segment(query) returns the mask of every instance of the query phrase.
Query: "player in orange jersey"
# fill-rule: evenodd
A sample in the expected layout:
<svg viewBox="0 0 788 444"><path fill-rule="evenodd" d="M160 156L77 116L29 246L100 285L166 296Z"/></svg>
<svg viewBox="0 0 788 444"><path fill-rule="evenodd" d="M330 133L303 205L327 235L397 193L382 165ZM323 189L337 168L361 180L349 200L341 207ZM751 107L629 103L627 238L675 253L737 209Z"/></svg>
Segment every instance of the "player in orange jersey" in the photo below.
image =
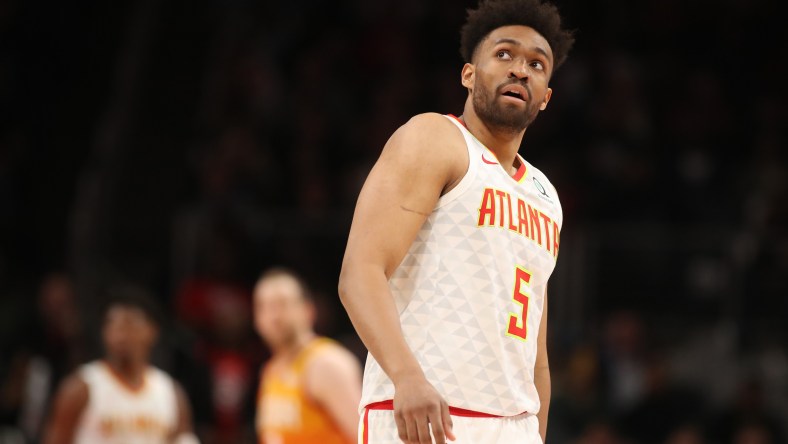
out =
<svg viewBox="0 0 788 444"><path fill-rule="evenodd" d="M265 272L257 283L254 293L254 313L256 329L272 351L272 356L262 369L258 403L256 427L261 444L348 444L356 441L359 418L357 408L360 398L360 365L352 354L333 340L317 336L313 330L315 310L306 287L301 279L291 271L278 268Z"/></svg>
<svg viewBox="0 0 788 444"><path fill-rule="evenodd" d="M460 444L540 444L545 440L550 393L550 376L546 348L547 284L557 259L563 215L557 193L545 174L518 154L527 128L547 106L553 92L548 85L555 69L563 62L574 39L561 25L561 18L554 5L538 0L482 0L477 10L470 11L462 33L461 53L466 60L459 77L468 94L461 117L431 113L415 116L392 135L368 177L358 199L340 276L339 295L368 352L362 388L362 443L442 444L448 439Z"/></svg>
<svg viewBox="0 0 788 444"><path fill-rule="evenodd" d="M149 355L158 335L155 312L148 297L138 289L124 287L116 292L105 313L103 329L104 359L88 363L62 382L55 399L43 442L50 444L198 444L192 430L190 405L180 385L164 372L149 364Z"/></svg>

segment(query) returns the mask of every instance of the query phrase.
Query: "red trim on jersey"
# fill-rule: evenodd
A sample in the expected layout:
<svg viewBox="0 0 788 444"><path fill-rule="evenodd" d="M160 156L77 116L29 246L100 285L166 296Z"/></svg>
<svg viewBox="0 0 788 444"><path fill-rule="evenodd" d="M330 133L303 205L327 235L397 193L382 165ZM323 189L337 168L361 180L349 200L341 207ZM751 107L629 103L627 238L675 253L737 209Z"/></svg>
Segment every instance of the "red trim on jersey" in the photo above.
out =
<svg viewBox="0 0 788 444"><path fill-rule="evenodd" d="M526 166L524 160L518 155L517 154L517 158L520 164L517 171L512 177L514 180L518 182L518 183L522 181L526 174Z"/></svg>
<svg viewBox="0 0 788 444"><path fill-rule="evenodd" d="M462 417L487 418L502 418L503 416L474 411L450 406L449 409L450 415ZM383 401L372 403L366 406L365 419L365 430L366 432L367 418L367 412L370 410L393 410L393 400L386 400L388 401Z"/></svg>
<svg viewBox="0 0 788 444"><path fill-rule="evenodd" d="M456 116L452 114L448 114L448 116L454 119L458 122L464 127L467 129L467 125L465 125L465 123Z"/></svg>
<svg viewBox="0 0 788 444"><path fill-rule="evenodd" d="M527 169L524 160L517 154L517 159L520 165L514 175L510 177L519 183L523 180L526 175L526 171ZM458 122L467 130L469 129L466 124L456 116L452 114L446 114ZM482 144L487 151L497 160L497 155L488 148ZM485 163L490 164L494 164L494 162L490 162L485 159L482 154L482 159Z"/></svg>

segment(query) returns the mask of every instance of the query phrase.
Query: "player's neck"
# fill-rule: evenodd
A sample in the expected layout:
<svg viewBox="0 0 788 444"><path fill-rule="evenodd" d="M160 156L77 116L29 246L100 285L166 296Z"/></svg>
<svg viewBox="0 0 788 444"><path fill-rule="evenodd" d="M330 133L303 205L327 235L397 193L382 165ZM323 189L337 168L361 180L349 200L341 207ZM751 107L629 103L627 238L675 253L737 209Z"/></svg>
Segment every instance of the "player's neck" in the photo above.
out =
<svg viewBox="0 0 788 444"><path fill-rule="evenodd" d="M464 123L469 132L486 147L494 153L500 164L508 170L510 175L514 175L518 169L515 166L515 161L518 152L521 145L525 130L518 133L512 133L505 131L501 131L485 123L474 111L471 103L466 103L463 115L460 118Z"/></svg>
<svg viewBox="0 0 788 444"><path fill-rule="evenodd" d="M275 351L275 355L280 359L284 361L291 361L297 358L300 353L316 336L316 335L312 330L303 332L296 337L295 340L287 344L284 344Z"/></svg>
<svg viewBox="0 0 788 444"><path fill-rule="evenodd" d="M132 387L138 387L142 385L144 381L144 374L147 367L147 361L116 360L106 356L105 361L110 368L110 369L117 377L122 379L126 384Z"/></svg>

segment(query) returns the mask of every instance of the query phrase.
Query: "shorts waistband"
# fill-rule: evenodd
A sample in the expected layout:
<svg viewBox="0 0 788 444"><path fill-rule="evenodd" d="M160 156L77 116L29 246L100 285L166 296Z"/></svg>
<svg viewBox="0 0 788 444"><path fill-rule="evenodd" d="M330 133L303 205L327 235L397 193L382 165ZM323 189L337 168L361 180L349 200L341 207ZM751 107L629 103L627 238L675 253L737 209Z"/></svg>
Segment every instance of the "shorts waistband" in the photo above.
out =
<svg viewBox="0 0 788 444"><path fill-rule="evenodd" d="M486 413L450 406L449 407L449 412L451 416L480 418L502 418L506 416ZM394 410L393 400L386 400L368 404L365 408L367 410ZM523 412L522 414L527 412Z"/></svg>

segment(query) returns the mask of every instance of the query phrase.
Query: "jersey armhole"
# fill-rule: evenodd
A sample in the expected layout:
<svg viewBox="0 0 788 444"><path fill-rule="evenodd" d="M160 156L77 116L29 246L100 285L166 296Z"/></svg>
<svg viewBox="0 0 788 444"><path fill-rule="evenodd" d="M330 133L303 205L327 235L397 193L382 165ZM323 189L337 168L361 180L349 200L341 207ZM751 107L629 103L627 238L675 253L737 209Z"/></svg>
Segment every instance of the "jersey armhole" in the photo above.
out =
<svg viewBox="0 0 788 444"><path fill-rule="evenodd" d="M476 164L473 160L472 144L472 140L470 135L456 118L450 115L443 115L456 126L462 135L465 142L465 146L468 154L468 166L466 172L460 180L458 184L447 193L440 197L436 205L435 210L442 207L454 200L468 190L476 174Z"/></svg>

